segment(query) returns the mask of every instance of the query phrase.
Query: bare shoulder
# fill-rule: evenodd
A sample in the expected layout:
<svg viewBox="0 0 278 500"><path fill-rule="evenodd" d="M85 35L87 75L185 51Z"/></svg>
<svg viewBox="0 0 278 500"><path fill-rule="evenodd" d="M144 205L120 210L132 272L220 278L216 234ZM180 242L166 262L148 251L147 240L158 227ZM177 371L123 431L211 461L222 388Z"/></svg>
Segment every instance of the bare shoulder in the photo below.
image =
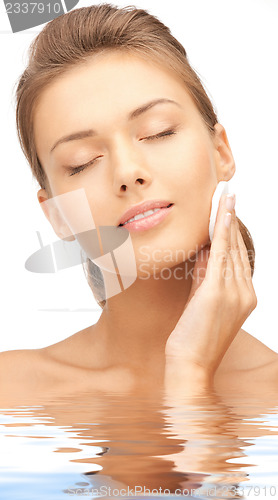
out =
<svg viewBox="0 0 278 500"><path fill-rule="evenodd" d="M24 384L35 384L38 380L42 371L43 366L42 364L43 358L41 349L22 349L20 350L13 350L2 352L0 354L0 387L2 388L7 385L11 386L19 380Z"/></svg>
<svg viewBox="0 0 278 500"><path fill-rule="evenodd" d="M31 349L13 350L0 353L0 388L3 389L4 387L24 389L26 391L34 391L52 387L56 387L66 380L70 374L76 376L76 371L70 364L66 363L64 359L56 359L51 354L51 346L35 349ZM66 346L64 351L68 352Z"/></svg>
<svg viewBox="0 0 278 500"><path fill-rule="evenodd" d="M77 332L61 341L43 348L42 354L50 361L56 362L64 366L70 366L73 368L92 369L104 369L108 368L110 364L108 358L101 342L101 335L97 323Z"/></svg>
<svg viewBox="0 0 278 500"><path fill-rule="evenodd" d="M241 328L223 357L221 369L224 371L246 371L259 369L268 366L274 366L278 359L278 354L254 336L247 332Z"/></svg>
<svg viewBox="0 0 278 500"><path fill-rule="evenodd" d="M215 379L216 387L222 390L227 390L230 388L236 389L241 393L264 395L269 392L278 394L278 353L271 349L262 342L244 330L241 329L223 358L219 373L217 370Z"/></svg>
<svg viewBox="0 0 278 500"><path fill-rule="evenodd" d="M251 374L254 376L254 380L260 381L260 378L267 382L276 384L278 390L278 353L273 350L255 337L243 330L245 337L245 343L243 351L242 365L242 369L249 369Z"/></svg>
<svg viewBox="0 0 278 500"><path fill-rule="evenodd" d="M57 354L57 358L61 357L61 363L63 359L67 360L67 356L72 352L76 352L80 343L80 339L83 338L85 333L89 329L84 329L54 344L42 348L32 349L22 349L0 352L0 384L2 380L12 380L20 376L29 378L30 372L32 372L32 379L35 379L39 372L48 367L55 357L51 358L52 353ZM41 368L38 373L37 368Z"/></svg>
<svg viewBox="0 0 278 500"><path fill-rule="evenodd" d="M88 327L58 342L45 347L34 349L22 349L0 352L0 388L3 383L18 381L19 377L23 381L30 383L31 381L35 382L41 380L46 377L49 379L52 373L53 378L57 379L57 374L67 366L74 368L76 360L80 360L80 367L84 367L84 358L87 351L88 353L88 345L92 340L92 327Z"/></svg>
<svg viewBox="0 0 278 500"><path fill-rule="evenodd" d="M0 352L0 372L1 376L5 375L9 373L10 374L17 371L18 368L25 368L26 371L28 367L27 361L31 360L34 356L34 350L28 349L24 349L20 350L12 350Z"/></svg>
<svg viewBox="0 0 278 500"><path fill-rule="evenodd" d="M52 351L51 346L39 349L14 350L0 353L0 402L5 401L11 396L18 401L26 398L39 399L60 395L73 394L83 390L93 392L119 391L128 392L134 388L134 381L130 372L127 368L119 366L106 369L98 368L94 367L82 366L82 362L74 364L70 362L72 349L68 346L66 340L61 349L62 354L54 349Z"/></svg>

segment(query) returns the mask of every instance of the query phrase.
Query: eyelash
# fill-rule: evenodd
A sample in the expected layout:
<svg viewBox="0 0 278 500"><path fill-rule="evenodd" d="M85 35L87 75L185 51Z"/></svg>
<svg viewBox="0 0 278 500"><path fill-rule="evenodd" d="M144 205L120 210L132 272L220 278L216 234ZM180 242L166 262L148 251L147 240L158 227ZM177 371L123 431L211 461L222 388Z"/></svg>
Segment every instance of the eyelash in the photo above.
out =
<svg viewBox="0 0 278 500"><path fill-rule="evenodd" d="M150 140L150 141L158 139L163 139L167 137L169 137L176 134L176 130L170 129L160 133L144 138L144 140ZM94 163L98 158L101 158L101 155L93 160L83 165L76 167L69 167L69 169L72 173L69 174L69 176L75 175L81 172L87 167Z"/></svg>

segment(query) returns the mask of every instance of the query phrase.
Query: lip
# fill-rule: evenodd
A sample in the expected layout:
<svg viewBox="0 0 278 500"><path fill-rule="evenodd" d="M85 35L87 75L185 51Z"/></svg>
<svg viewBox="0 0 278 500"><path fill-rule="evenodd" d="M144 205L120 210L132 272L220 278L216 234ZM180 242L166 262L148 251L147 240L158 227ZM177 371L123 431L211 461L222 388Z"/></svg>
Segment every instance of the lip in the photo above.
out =
<svg viewBox="0 0 278 500"><path fill-rule="evenodd" d="M151 228L157 225L162 222L169 213L173 209L174 205L164 201L164 205L167 203L169 204L164 207L155 206L149 207L149 209L154 208L161 208L153 214L149 215L138 220L136 220L117 227L123 227L128 230L134 232L143 231ZM144 209L143 212L148 210ZM161 202L157 202L161 204ZM170 208L168 205L170 204ZM138 213L142 213L142 211Z"/></svg>
<svg viewBox="0 0 278 500"><path fill-rule="evenodd" d="M149 200L142 203L133 206L126 211L121 217L117 225L120 226L120 224L124 224L127 220L137 215L145 212L152 209L159 208L164 208L171 204L172 204L172 202L165 200Z"/></svg>

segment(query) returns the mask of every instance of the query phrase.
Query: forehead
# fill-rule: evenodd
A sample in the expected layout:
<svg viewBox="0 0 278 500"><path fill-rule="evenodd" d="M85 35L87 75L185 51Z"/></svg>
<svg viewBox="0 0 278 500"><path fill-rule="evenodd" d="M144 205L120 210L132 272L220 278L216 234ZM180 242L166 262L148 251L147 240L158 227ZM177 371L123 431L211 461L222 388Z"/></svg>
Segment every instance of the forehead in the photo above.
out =
<svg viewBox="0 0 278 500"><path fill-rule="evenodd" d="M84 127L99 128L104 131L112 129L125 121L132 110L148 101L159 98L166 98L178 101L187 113L199 115L197 108L187 89L185 84L173 70L133 53L107 51L93 56L85 61L67 70L44 89L38 100L34 113L34 131L37 148L42 148L49 142L48 146L63 134L71 133Z"/></svg>
<svg viewBox="0 0 278 500"><path fill-rule="evenodd" d="M109 99L109 95L115 100L121 100L127 103L136 101L147 93L154 94L149 96L156 98L158 93L174 94L181 99L192 100L185 84L176 72L168 67L138 54L116 51L105 51L90 57L67 70L48 85L39 98L36 109L37 113L56 100L55 104L68 104L69 100L81 101L84 96L96 102L103 98Z"/></svg>

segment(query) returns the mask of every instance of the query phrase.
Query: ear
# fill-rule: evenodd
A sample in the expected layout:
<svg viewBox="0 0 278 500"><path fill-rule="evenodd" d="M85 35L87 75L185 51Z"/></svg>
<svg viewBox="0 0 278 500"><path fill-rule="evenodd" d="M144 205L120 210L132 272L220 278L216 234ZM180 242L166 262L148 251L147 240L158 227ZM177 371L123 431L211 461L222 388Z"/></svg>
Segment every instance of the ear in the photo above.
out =
<svg viewBox="0 0 278 500"><path fill-rule="evenodd" d="M75 238L59 211L58 208L53 200L53 198L49 198L47 191L44 189L40 189L37 193L37 197L41 207L46 217L52 226L57 236L63 240L70 241L76 240Z"/></svg>
<svg viewBox="0 0 278 500"><path fill-rule="evenodd" d="M223 180L226 181L230 180L233 176L236 170L234 159L232 153L227 136L225 129L219 122L214 125L215 135L213 139L214 144L215 148L215 159L217 172L218 182Z"/></svg>

